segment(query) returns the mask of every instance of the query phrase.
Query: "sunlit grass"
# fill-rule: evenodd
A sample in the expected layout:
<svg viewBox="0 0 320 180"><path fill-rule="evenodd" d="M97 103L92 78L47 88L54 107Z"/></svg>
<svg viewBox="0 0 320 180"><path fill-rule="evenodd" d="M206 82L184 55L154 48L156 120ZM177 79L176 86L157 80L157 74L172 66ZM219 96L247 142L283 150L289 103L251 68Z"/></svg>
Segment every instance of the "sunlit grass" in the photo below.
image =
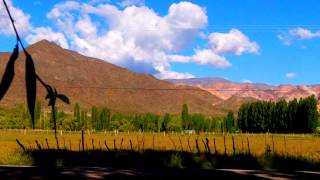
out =
<svg viewBox="0 0 320 180"><path fill-rule="evenodd" d="M218 153L223 154L226 146L226 154L233 154L233 148L232 135L234 138L234 147L236 153L242 153L249 152L254 156L260 156L266 154L266 147L269 146L271 151L284 156L297 157L301 157L310 161L316 162L320 161L320 137L311 135L277 134L223 134L205 133L198 135L190 135L179 133L150 133L128 132L114 133L116 132L106 132L92 133L86 130L84 138L85 150L100 149L106 150L105 142L109 149L114 149L131 150L130 139L134 151L150 150L170 150L185 151L197 153L196 142L197 138L200 152L206 152L205 144L208 137L211 154L215 152L214 140L216 145L216 149ZM16 142L16 138L27 148L37 148L35 141L36 139L43 149L48 149L46 139L48 139L49 148L57 148L55 139L52 131L24 130L0 130L0 164L32 164L31 159L27 157L23 157L19 152L20 148ZM82 151L81 138L81 132L74 132L58 131L59 145L60 149L66 149L74 151ZM227 141L224 146L224 136ZM249 142L249 150L248 147L248 140Z"/></svg>

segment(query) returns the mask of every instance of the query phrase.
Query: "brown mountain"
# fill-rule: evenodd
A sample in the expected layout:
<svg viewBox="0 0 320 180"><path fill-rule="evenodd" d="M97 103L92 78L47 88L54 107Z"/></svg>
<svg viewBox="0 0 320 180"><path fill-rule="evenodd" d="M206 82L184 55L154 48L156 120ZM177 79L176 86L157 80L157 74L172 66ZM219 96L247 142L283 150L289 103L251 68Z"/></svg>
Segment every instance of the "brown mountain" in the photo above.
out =
<svg viewBox="0 0 320 180"><path fill-rule="evenodd" d="M151 112L161 114L166 112L175 114L180 113L181 109L183 103L187 103L191 112L199 112L207 114L212 114L213 110L213 104L219 103L221 99L204 90L194 87L183 85L174 85L166 81L159 80L149 75L135 73L98 59L87 57L69 50L63 49L55 44L43 40L28 47L27 51L31 54L34 59L37 73L48 83L56 87L58 91L68 95L72 103L71 105L64 105L58 104L60 108L71 110L75 102L79 102L82 107L89 108L94 105L97 106L105 106L115 111L130 113L142 113ZM16 75L10 88L4 99L0 102L0 106L5 107L11 107L16 104L26 103L24 76L24 55L21 53L16 65ZM0 74L2 75L10 54L11 53L0 53ZM38 99L44 102L45 90L38 82L37 92L38 90Z"/></svg>
<svg viewBox="0 0 320 180"><path fill-rule="evenodd" d="M237 83L221 79L220 77L218 82L216 78L211 78L212 80L210 82L210 78L191 78L193 79L175 80L167 80L173 83L183 85L189 85L198 87L208 91L212 94L221 98L222 99L227 100L232 97L247 98L251 98L259 100L269 100L273 101L281 99L290 100L297 98L306 97L312 95L319 97L320 91L320 86L318 85L309 86L301 85L296 86L292 85L287 85L273 86L265 84L259 83ZM203 84L204 80L209 83Z"/></svg>
<svg viewBox="0 0 320 180"><path fill-rule="evenodd" d="M257 99L250 97L245 97L231 96L231 97L214 105L214 109L216 110L215 115L219 116L223 116L227 114L228 112L232 111L236 113L238 113L237 112L241 105L245 103L257 101Z"/></svg>

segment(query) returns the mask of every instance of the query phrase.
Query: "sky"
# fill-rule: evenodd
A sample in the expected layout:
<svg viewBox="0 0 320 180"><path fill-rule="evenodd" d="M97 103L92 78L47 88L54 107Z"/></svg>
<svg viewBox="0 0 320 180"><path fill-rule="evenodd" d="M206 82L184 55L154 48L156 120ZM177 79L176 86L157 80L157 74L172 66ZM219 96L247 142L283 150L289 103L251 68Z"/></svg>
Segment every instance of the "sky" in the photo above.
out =
<svg viewBox="0 0 320 180"><path fill-rule="evenodd" d="M136 72L150 74L160 79L203 77L221 77L235 82L264 83L275 85L284 84L320 84L318 75L320 64L320 2L316 0L216 0L212 1L204 0L181 1L171 0L162 1L148 0L85 0L81 1L39 0L30 1L20 0L6 0L9 6L19 32L26 46L41 40L46 39L59 45L64 48L76 51L84 55L98 58L129 69ZM1 1L0 8L0 52L12 51L15 44L15 37L6 12Z"/></svg>

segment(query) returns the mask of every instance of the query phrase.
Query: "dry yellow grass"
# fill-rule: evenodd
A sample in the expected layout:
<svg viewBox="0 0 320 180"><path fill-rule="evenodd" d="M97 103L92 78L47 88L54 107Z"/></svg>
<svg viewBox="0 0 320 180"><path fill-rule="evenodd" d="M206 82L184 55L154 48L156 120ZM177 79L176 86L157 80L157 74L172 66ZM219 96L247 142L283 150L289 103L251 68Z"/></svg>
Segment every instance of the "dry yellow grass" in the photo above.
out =
<svg viewBox="0 0 320 180"><path fill-rule="evenodd" d="M167 134L161 133L152 133L124 132L120 133L108 132L91 133L87 130L84 137L85 139L85 149L93 149L92 138L95 149L106 149L105 142L110 149L114 149L114 141L117 149L131 149L130 139L135 150L141 149L170 150L180 150L197 152L195 140L198 139L199 147L200 151L205 152L206 150L204 144L207 137L209 141L209 146L212 153L215 151L214 142L215 141L217 151L224 154L224 136L226 140L226 149L229 154L233 153L233 148L232 135L234 138L236 152L248 152L248 146L247 139L249 142L250 151L254 156L259 156L266 152L266 146L269 146L271 151L290 155L297 156L302 156L311 160L320 161L320 138L312 135L299 135L285 134L281 135L269 134L216 134L212 133L196 135L189 135L178 133L171 133ZM11 163L18 164L25 163L24 161L20 162L17 151L19 148L15 140L17 139L28 148L37 148L35 141L36 139L41 144L42 148L47 148L46 139L47 137L50 148L56 148L56 143L54 139L54 135L52 131L22 130L0 130L0 164L6 164ZM60 147L77 151L81 148L81 132L67 132L59 131L58 135Z"/></svg>

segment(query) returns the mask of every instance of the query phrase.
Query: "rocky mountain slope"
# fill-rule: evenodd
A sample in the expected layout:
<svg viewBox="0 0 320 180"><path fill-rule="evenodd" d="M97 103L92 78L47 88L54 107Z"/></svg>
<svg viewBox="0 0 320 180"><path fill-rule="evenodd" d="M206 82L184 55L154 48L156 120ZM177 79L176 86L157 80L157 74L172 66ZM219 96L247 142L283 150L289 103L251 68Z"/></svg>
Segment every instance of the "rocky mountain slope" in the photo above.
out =
<svg viewBox="0 0 320 180"><path fill-rule="evenodd" d="M300 85L296 86L292 85L285 85L275 86L259 83L237 83L229 81L224 79L218 78L191 78L193 79L175 80L166 80L178 85L190 85L201 88L222 99L226 100L232 97L251 98L259 100L268 100L275 101L281 99L291 100L295 98L301 98L306 97L312 95L319 96L320 92L320 86L316 85L310 86Z"/></svg>
<svg viewBox="0 0 320 180"><path fill-rule="evenodd" d="M130 71L98 59L87 57L69 50L63 49L55 44L43 40L28 47L27 51L31 54L34 59L37 73L48 83L54 86L69 97L72 103L71 105L65 105L59 104L60 108L72 110L74 103L78 102L83 107L88 109L92 106L104 106L108 107L114 111L129 113L141 113L152 112L157 114L170 113L175 114L180 113L181 109L183 103L187 103L191 112L199 112L207 114L211 114L215 111L213 104L219 103L221 99L206 91L196 87L181 85L174 85L166 81L159 80L149 75L136 73ZM5 97L0 103L1 107L11 107L17 104L26 104L24 74L24 66L25 58L21 52L16 65L16 74L13 83ZM0 72L1 78L10 55L10 53L0 53ZM38 99L43 101L46 94L45 89L38 84Z"/></svg>

